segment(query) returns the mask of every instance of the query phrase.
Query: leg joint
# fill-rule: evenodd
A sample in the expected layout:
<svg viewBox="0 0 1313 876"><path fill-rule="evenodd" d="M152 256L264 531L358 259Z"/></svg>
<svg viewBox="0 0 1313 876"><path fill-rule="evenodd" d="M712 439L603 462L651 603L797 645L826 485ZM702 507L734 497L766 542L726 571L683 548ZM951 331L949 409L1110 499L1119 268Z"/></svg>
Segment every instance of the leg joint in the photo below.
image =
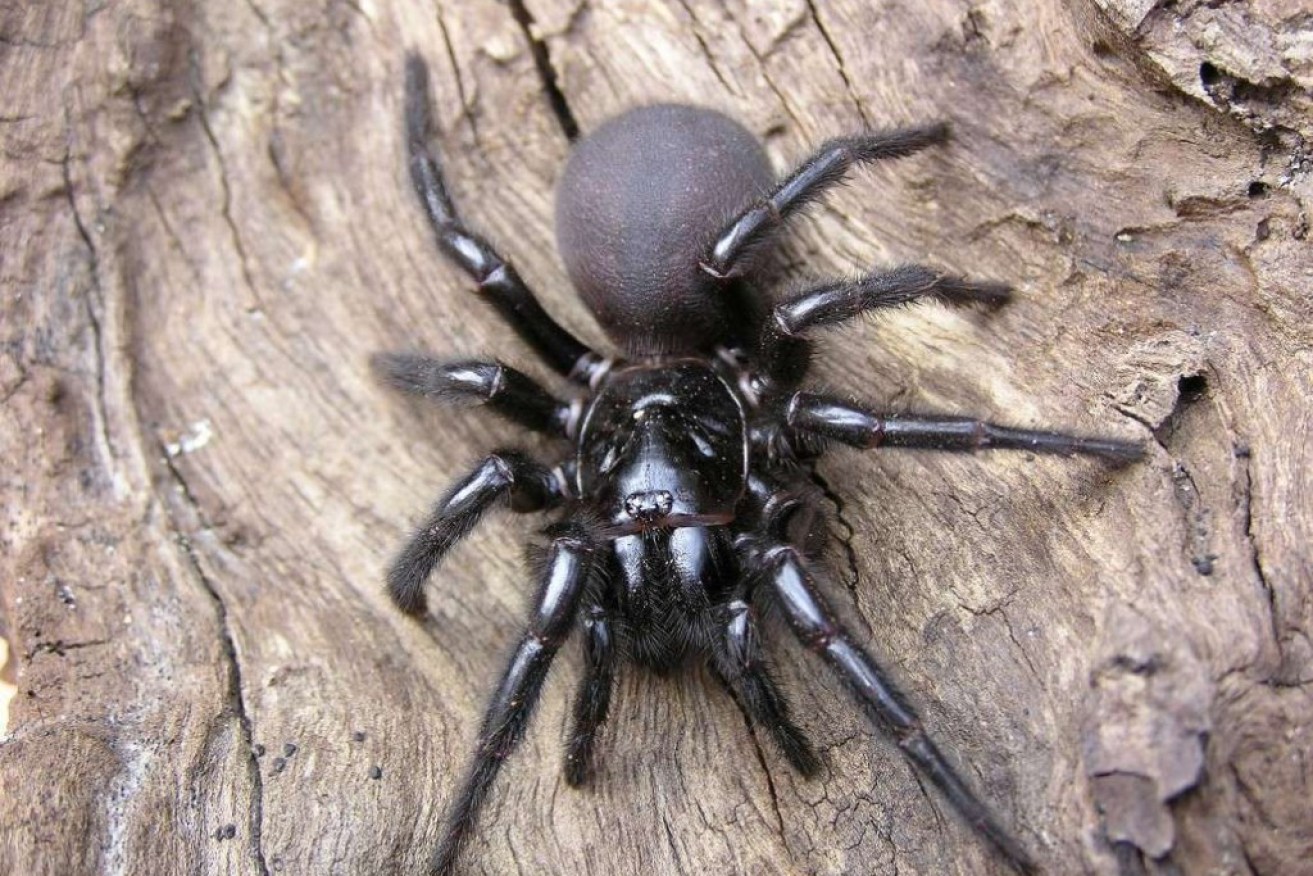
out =
<svg viewBox="0 0 1313 876"><path fill-rule="evenodd" d="M514 289L520 284L520 280L511 267L492 253L487 253L485 263L482 267L483 273L477 280L480 292L489 293L505 293Z"/></svg>

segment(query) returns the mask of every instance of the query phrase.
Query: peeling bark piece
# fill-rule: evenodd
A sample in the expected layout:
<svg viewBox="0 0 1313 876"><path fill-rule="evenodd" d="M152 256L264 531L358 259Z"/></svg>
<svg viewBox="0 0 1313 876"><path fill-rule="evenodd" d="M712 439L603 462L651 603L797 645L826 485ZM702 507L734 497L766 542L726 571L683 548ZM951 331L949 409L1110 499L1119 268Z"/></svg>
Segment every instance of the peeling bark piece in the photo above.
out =
<svg viewBox="0 0 1313 876"><path fill-rule="evenodd" d="M1225 110L1260 132L1282 127L1296 132L1307 142L1313 139L1313 31L1308 24L1308 4L1286 0L1219 4L1198 0L1169 4L1145 0L1093 0L1118 28L1180 91Z"/></svg>
<svg viewBox="0 0 1313 876"><path fill-rule="evenodd" d="M1180 401L1182 381L1202 374L1204 369L1204 344L1198 337L1181 331L1171 331L1135 345L1118 364L1117 369L1125 382L1112 394L1116 408L1156 431L1167 422Z"/></svg>
<svg viewBox="0 0 1313 876"><path fill-rule="evenodd" d="M1210 727L1209 712L1213 691L1204 669L1185 643L1175 640L1130 609L1118 605L1108 619L1102 660L1092 678L1092 700L1083 737L1086 773L1092 777L1096 803L1103 814L1108 840L1130 842L1152 858L1160 858L1172 850L1174 829L1168 802L1200 782L1204 763L1204 744Z"/></svg>
<svg viewBox="0 0 1313 876"><path fill-rule="evenodd" d="M1094 776L1092 784L1096 802L1103 816L1105 836L1111 843L1126 842L1135 846L1151 858L1162 858L1172 849L1175 836L1174 824L1169 808L1164 806L1156 782L1144 776L1121 773Z"/></svg>

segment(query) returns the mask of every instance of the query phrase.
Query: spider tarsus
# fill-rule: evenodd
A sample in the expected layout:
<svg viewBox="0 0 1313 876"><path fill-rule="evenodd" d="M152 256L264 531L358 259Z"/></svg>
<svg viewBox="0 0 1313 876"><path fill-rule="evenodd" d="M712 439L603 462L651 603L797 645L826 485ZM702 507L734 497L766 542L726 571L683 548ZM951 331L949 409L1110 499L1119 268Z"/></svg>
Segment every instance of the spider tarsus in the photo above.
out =
<svg viewBox="0 0 1313 876"><path fill-rule="evenodd" d="M377 379L392 389L406 394L438 398L444 400L452 400L463 394L461 386L453 381L444 371L447 366L443 363L419 354L391 352L373 354L370 358L370 366Z"/></svg>
<svg viewBox="0 0 1313 876"><path fill-rule="evenodd" d="M413 617L421 617L427 613L427 599L423 590L423 579L419 579L416 586L416 577L407 570L400 570L395 564L387 575L387 591L393 602L403 613Z"/></svg>
<svg viewBox="0 0 1313 876"><path fill-rule="evenodd" d="M743 700L740 704L745 710L750 720L762 727L770 734L776 746L793 769L806 778L812 778L820 772L823 763L804 733L791 719L788 704L770 676L762 674L754 678L740 679L737 685Z"/></svg>
<svg viewBox="0 0 1313 876"><path fill-rule="evenodd" d="M821 768L820 760L803 732L792 720L789 705L769 669L761 644L760 621L752 605L755 585L751 575L746 574L732 596L718 611L718 620L722 625L721 637L715 644L710 667L713 676L723 685L739 707L750 725L761 728L770 734L776 746L792 767L805 777L814 776Z"/></svg>
<svg viewBox="0 0 1313 876"><path fill-rule="evenodd" d="M984 822L977 822L972 824L976 831L987 838L1009 863L1019 872L1028 876L1038 872L1038 866L1025 847L1008 832L990 818Z"/></svg>
<svg viewBox="0 0 1313 876"><path fill-rule="evenodd" d="M408 147L412 156L428 150L426 142L431 130L431 102L429 92L429 74L427 64L419 53L411 51L407 53L405 61L404 108L403 118Z"/></svg>
<svg viewBox="0 0 1313 876"><path fill-rule="evenodd" d="M952 126L947 120L940 120L938 121L929 123L925 126L927 138L934 144L942 144L947 142L952 139L954 134Z"/></svg>
<svg viewBox="0 0 1313 876"><path fill-rule="evenodd" d="M461 795L453 805L444 824L442 838L431 860L429 872L432 876L449 876L453 873L458 856L473 829L476 814L482 807L492 782L498 771L501 761L493 760L477 766L466 779L466 785Z"/></svg>
<svg viewBox="0 0 1313 876"><path fill-rule="evenodd" d="M935 282L935 292L947 303L965 303L976 302L994 306L1001 306L1009 301L1014 290L1010 284L994 281L974 281L951 275L940 275Z"/></svg>
<svg viewBox="0 0 1313 876"><path fill-rule="evenodd" d="M1147 445L1142 442L1126 442L1107 439L1090 438L1085 440L1086 445L1082 452L1099 456L1115 466L1119 467L1143 460L1147 453Z"/></svg>
<svg viewBox="0 0 1313 876"><path fill-rule="evenodd" d="M951 139L951 128L946 121L882 131L864 135L834 139L824 144L818 154L822 156L831 149L845 149L850 155L849 162L862 162L907 157L932 146L941 145Z"/></svg>
<svg viewBox="0 0 1313 876"><path fill-rule="evenodd" d="M563 762L563 773L567 784L576 789L584 787L590 783L592 778L591 757L591 745L587 748L577 747L573 742Z"/></svg>
<svg viewBox="0 0 1313 876"><path fill-rule="evenodd" d="M585 667L575 700L572 731L569 736L563 766L567 783L577 788L591 780L595 744L601 727L606 720L609 710L617 660L615 634L609 611L595 598L585 609L582 625ZM600 533L603 527L594 520L593 529Z"/></svg>
<svg viewBox="0 0 1313 876"><path fill-rule="evenodd" d="M815 778L821 771L823 762L810 743L795 726L790 725L787 729L782 728L773 733L785 757L796 771L805 778Z"/></svg>
<svg viewBox="0 0 1313 876"><path fill-rule="evenodd" d="M918 723L903 733L898 742L901 749L918 768L944 795L963 818L980 834L985 837L1022 873L1033 872L1034 864L1027 851L1008 830L1002 827L987 807L974 794Z"/></svg>
<svg viewBox="0 0 1313 876"><path fill-rule="evenodd" d="M447 502L443 501L438 504L430 518L407 544L391 565L387 574L387 590L394 603L406 614L422 615L427 609L424 587L433 570L445 555L483 513L483 507L458 516L444 516Z"/></svg>

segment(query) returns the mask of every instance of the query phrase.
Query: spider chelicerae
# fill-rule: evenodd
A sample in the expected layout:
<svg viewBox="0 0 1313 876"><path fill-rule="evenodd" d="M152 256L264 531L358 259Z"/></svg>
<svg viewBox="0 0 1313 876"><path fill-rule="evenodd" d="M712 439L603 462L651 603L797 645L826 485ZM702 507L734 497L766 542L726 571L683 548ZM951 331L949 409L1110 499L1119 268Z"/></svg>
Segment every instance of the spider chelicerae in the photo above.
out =
<svg viewBox="0 0 1313 876"><path fill-rule="evenodd" d="M951 304L1005 302L1009 286L963 279L923 266L906 266L801 291L770 305L753 266L785 221L863 162L907 156L947 139L947 126L935 124L832 140L778 181L757 138L721 113L683 105L646 106L619 115L577 143L558 187L556 217L559 250L578 293L625 355L612 359L590 349L550 318L508 262L457 217L433 151L427 67L415 54L407 59L405 125L412 181L443 251L474 279L479 293L550 367L576 384L574 401L561 400L525 374L496 361L443 361L413 354L379 354L372 365L397 390L446 402L482 404L513 423L566 441L560 460L546 465L515 449L489 455L442 497L395 560L386 579L391 598L407 613L425 612L424 583L445 554L495 505L521 512L559 511L537 571L538 586L528 624L487 708L470 766L451 806L431 871L450 873L501 765L520 741L555 653L577 627L586 653L563 765L569 785L585 784L618 669L627 660L661 673L708 662L752 722L771 736L787 761L803 775L816 774L821 762L790 712L762 654L761 614L777 609L800 643L826 660L869 714L971 825L1021 870L1033 869L1026 849L1003 828L930 739L907 701L826 603L813 566L824 530L812 471L827 444L967 451L998 447L1130 461L1143 453L1135 443L1005 427L971 419L893 415L801 388L812 355L812 331L863 314L928 298Z"/></svg>

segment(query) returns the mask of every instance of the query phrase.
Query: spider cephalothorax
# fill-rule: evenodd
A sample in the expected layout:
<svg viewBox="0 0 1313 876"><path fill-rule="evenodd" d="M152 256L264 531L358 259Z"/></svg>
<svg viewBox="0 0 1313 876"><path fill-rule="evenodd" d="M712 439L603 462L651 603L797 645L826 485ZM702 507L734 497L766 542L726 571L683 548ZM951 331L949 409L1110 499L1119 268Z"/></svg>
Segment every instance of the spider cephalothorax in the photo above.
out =
<svg viewBox="0 0 1313 876"><path fill-rule="evenodd" d="M929 268L909 266L799 292L771 306L761 292L752 259L791 214L836 182L856 163L908 155L947 138L942 124L833 140L777 183L758 141L738 124L711 110L669 105L632 109L577 144L558 191L557 236L571 279L626 358L597 355L550 318L510 266L457 218L428 140L430 123L426 67L416 56L407 65L406 128L413 182L443 249L476 281L478 290L552 369L576 382L576 400L560 401L532 379L498 362L443 362L416 355L380 354L374 368L392 386L421 396L481 403L523 427L556 436L564 442L560 459L548 466L510 449L492 454L443 496L388 572L388 591L402 610L421 613L425 581L446 552L494 505L507 504L517 512L557 510L529 623L486 712L471 767L451 806L432 872L448 873L500 766L521 737L556 650L576 628L584 638L585 666L564 761L569 784L583 784L621 658L661 672L708 661L752 721L769 733L794 768L811 775L820 765L762 659L758 618L764 605L776 606L800 642L830 663L860 703L967 820L1020 869L1032 867L1024 848L1001 827L922 730L919 720L880 667L835 618L816 583L814 463L827 443L967 451L993 447L1132 460L1142 453L1138 444L997 426L976 420L890 415L800 388L810 357L809 331L867 312L930 297L950 304L1006 301L1006 285L960 279Z"/></svg>

